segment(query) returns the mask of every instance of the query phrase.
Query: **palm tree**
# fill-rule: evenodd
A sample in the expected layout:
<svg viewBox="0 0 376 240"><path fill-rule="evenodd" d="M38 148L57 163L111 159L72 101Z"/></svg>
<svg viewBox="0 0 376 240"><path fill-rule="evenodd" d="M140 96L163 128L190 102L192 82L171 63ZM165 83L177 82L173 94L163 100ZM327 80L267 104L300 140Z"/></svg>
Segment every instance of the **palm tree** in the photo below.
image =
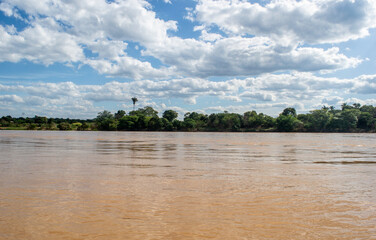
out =
<svg viewBox="0 0 376 240"><path fill-rule="evenodd" d="M136 97L133 97L131 98L133 102L133 110L135 110L135 105L138 100Z"/></svg>

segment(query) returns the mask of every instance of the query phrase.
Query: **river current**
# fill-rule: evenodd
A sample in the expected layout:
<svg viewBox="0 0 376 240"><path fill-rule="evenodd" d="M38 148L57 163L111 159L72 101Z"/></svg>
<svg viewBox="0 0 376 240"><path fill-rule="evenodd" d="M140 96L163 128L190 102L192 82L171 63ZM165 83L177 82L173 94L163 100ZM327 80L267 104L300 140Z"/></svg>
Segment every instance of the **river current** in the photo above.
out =
<svg viewBox="0 0 376 240"><path fill-rule="evenodd" d="M61 239L112 239L300 239L376 239L376 134L362 134L256 133L105 132L10 131L0 131L0 239L30 239L34 240Z"/></svg>

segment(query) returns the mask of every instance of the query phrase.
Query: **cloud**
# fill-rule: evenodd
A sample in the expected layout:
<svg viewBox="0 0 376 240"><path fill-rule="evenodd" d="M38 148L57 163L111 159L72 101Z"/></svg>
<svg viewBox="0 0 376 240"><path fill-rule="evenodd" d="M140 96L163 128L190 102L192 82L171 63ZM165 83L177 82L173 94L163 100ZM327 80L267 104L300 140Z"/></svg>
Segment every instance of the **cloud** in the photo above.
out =
<svg viewBox="0 0 376 240"><path fill-rule="evenodd" d="M303 93L313 95L321 96L330 92L336 91L340 92L353 91L366 84L372 83L374 75L367 75L352 79L344 79L317 77L310 73L295 73L293 74L265 74L258 77L242 79L235 79L220 81L211 81L206 79L196 78L185 78L169 80L144 80L128 82L122 82L114 81L100 85L78 85L71 82L53 83L37 83L29 85L6 85L0 84L0 92L15 93L13 94L25 93L31 96L42 96L49 99L74 98L80 98L95 102L108 101L128 101L131 97L136 96L143 99L165 99L178 98L185 99L192 102L191 98L196 98L202 96L209 96L234 99L238 97L256 99L262 101L275 101L280 97L287 99L295 98Z"/></svg>
<svg viewBox="0 0 376 240"><path fill-rule="evenodd" d="M355 67L363 61L357 58L350 58L340 53L338 48L332 48L325 50L320 48L302 47L282 50L276 43L266 38L261 38L257 37L251 38L235 37L220 39L214 42L204 42L192 39L182 39L176 38L169 38L164 45L151 46L142 53L145 55L150 55L161 60L164 64L176 66L176 72L183 76L189 76L205 78L215 76L243 76L254 75L279 71L310 71L333 70L343 69Z"/></svg>
<svg viewBox="0 0 376 240"><path fill-rule="evenodd" d="M2 26L0 26L0 37L2 40L0 43L0 62L6 61L13 62L18 62L24 59L34 62L49 65L55 63L55 62L66 63L82 61L85 57L84 56L83 51L79 45L71 35L65 33L55 32L37 25L37 26L28 28L17 34L8 31Z"/></svg>
<svg viewBox="0 0 376 240"><path fill-rule="evenodd" d="M16 95L0 95L0 102L5 103L22 103L25 101L22 98Z"/></svg>
<svg viewBox="0 0 376 240"><path fill-rule="evenodd" d="M239 96L231 95L226 95L222 96L219 96L219 99L230 100L228 101L238 102L242 102L242 100Z"/></svg>
<svg viewBox="0 0 376 240"><path fill-rule="evenodd" d="M363 60L345 56L336 48L302 47L296 44L282 44L284 37L290 42L294 40L313 42L336 42L365 36L370 28L376 26L370 19L374 11L374 4L365 0L353 2L349 0L337 1L273 1L263 6L243 1L199 1L195 9L196 19L202 24L193 30L202 31L199 39L175 37L174 32L178 30L177 21L166 21L158 18L149 2L142 0L113 1L97 0L67 1L5 0L0 5L0 9L8 16L19 18L21 11L26 18L20 18L26 26L22 30L10 25L0 27L0 62L8 61L15 62L26 60L47 65L55 63L89 65L99 73L112 77L121 77L139 80L144 79L167 79L179 77L206 78L218 76L246 76L283 71L332 71L355 67ZM230 35L219 33L212 30L211 25L218 26ZM136 43L137 49L128 49L129 43ZM331 17L333 13L337 13L338 19ZM155 61L149 59L154 56Z"/></svg>
<svg viewBox="0 0 376 240"><path fill-rule="evenodd" d="M204 41L213 42L215 41L223 38L222 35L214 33L209 33L205 30L202 30L201 34L200 39Z"/></svg>
<svg viewBox="0 0 376 240"><path fill-rule="evenodd" d="M353 98L349 98L342 102L343 103L347 103L349 104L358 103L362 105L371 105L375 106L376 104L376 99L373 98L369 99L365 99Z"/></svg>
<svg viewBox="0 0 376 240"><path fill-rule="evenodd" d="M246 110L253 109L270 114L276 114L284 108L292 105L302 111L308 111L324 105L338 105L347 100L355 97L354 92L359 99L375 92L363 92L362 90L373 85L376 80L375 75L364 75L350 79L319 77L309 73L296 72L291 74L264 74L260 76L242 79L236 79L217 81L198 78L181 78L169 80L143 80L127 82L114 81L102 84L80 85L70 82L52 83L16 84L0 84L0 101L4 106L8 106L10 112L20 111L25 112L31 111L50 116L56 115L61 116L79 116L87 118L92 118L100 111L104 109L114 111L126 104L126 111L132 110L131 98L135 96L139 99L138 106L144 106L151 104L159 109L165 109L161 104L183 101L190 105L188 111L192 111L193 107L200 111L213 110L212 108L208 108L207 99L218 102L225 110L240 112ZM224 105L229 99L233 105ZM74 113L74 109L80 112ZM371 102L369 98L366 102Z"/></svg>
<svg viewBox="0 0 376 240"><path fill-rule="evenodd" d="M145 78L166 78L171 75L171 69L162 67L164 68L157 69L152 66L150 62L143 62L131 57L124 56L122 57L118 57L114 60L105 60L101 59L97 60L86 60L85 62L101 74L105 74L114 77L118 76L119 77L126 77L131 78L137 80Z"/></svg>
<svg viewBox="0 0 376 240"><path fill-rule="evenodd" d="M184 78L186 79L179 79L159 81L143 80L127 83L113 82L107 83L101 86L95 85L91 85L81 86L82 89L85 89L85 98L94 101L128 101L131 97L136 96L141 99L163 99L180 98L190 104L195 104L197 96L222 96L233 93L238 91L238 90L244 82L234 81L215 82L203 79Z"/></svg>
<svg viewBox="0 0 376 240"><path fill-rule="evenodd" d="M343 102L343 98L338 96L329 96L327 97L322 99L321 103L319 103L315 105L313 105L317 108L319 108L323 106L338 106Z"/></svg>
<svg viewBox="0 0 376 240"><path fill-rule="evenodd" d="M127 42L135 42L145 45L156 42L161 43L168 37L166 32L178 30L175 21L164 21L157 18L148 2L141 0L133 0L109 2L102 0L64 1L40 1L32 0L28 1L10 0L5 0L1 3L0 8L6 15L15 17L23 10L28 16L28 20L22 19L27 26L23 29L18 30L9 26L0 26L0 36L2 40L0 44L0 61L18 62L25 59L37 63L48 65L55 63L82 63L90 65L100 73L115 76L134 78L158 78L168 76L170 70L166 68L158 69L154 68L150 62L144 62L127 55ZM88 56L87 51L95 54Z"/></svg>
<svg viewBox="0 0 376 240"><path fill-rule="evenodd" d="M204 109L204 112L211 113L223 112L225 111L242 114L248 111L252 111L254 110L259 113L263 113L272 116L276 117L280 113L281 113L283 109L289 107L293 107L297 109L299 111L306 111L304 104L301 103L293 104L286 102L281 102L279 103L258 103L254 104L238 105L221 106L209 107Z"/></svg>
<svg viewBox="0 0 376 240"><path fill-rule="evenodd" d="M35 24L42 24L43 19L39 16L46 16L54 21L58 25L55 27L66 28L67 32L78 37L83 41L92 41L96 39L104 39L109 38L122 41L127 40L141 42L159 41L165 38L167 30L177 30L176 22L172 21L164 21L157 18L155 12L150 10L151 6L147 1L141 0L116 1L110 2L103 0L60 1L41 0L31 0L27 1L19 0L3 0L4 4L9 8L18 9L24 11L35 18Z"/></svg>
<svg viewBox="0 0 376 240"><path fill-rule="evenodd" d="M268 93L257 92L253 92L247 91L248 92L244 92L239 96L243 98L248 98L255 99L263 101L275 101L276 99L275 95Z"/></svg>
<svg viewBox="0 0 376 240"><path fill-rule="evenodd" d="M204 77L213 75L226 76L232 76L241 75L245 76L271 72L291 70L302 71L334 70L343 68L356 67L361 61L355 58L350 58L338 53L338 48L333 48L326 50L314 48L298 48L287 52L281 53L277 47L273 42L264 41L264 39L253 38L249 39L241 38L228 38L216 42L211 53L204 57L201 63L197 66L198 74Z"/></svg>
<svg viewBox="0 0 376 240"><path fill-rule="evenodd" d="M320 91L324 91L328 89L351 89L359 82L360 78L350 79L341 79L333 77L332 78L320 77L316 76L311 73L294 72L290 74L265 74L255 78L247 78L247 86L256 86L260 89L266 91L274 91L278 92L282 91L297 92L306 92L311 90ZM362 83L366 80L361 80Z"/></svg>
<svg viewBox="0 0 376 240"><path fill-rule="evenodd" d="M31 83L38 78L21 77L29 81L16 84L0 84L0 103L11 112L26 111L56 115L88 117L109 106L113 109L129 102L131 97L136 96L140 99L139 105L150 104L163 110L162 103L176 101L188 103L188 111L200 105L200 111L208 107L207 98L224 109L240 111L252 107L259 109L269 107L271 112L297 101L299 109L306 110L317 104L337 104L346 99L366 97L376 93L376 76L366 75L348 79L344 78L326 77L325 73L356 67L370 59L345 55L354 53L339 48L332 44L361 38L369 34L369 30L376 27L376 2L372 0L289 0L252 1L238 0L194 0L195 7L188 9L186 19L193 21L187 26L196 31L195 38L178 37L186 34L187 21L178 26L178 22L160 16L152 6L153 1L139 0L88 0L76 1L54 0L1 0L0 9L7 20L0 25L0 62L14 62L28 61L48 66L57 63L79 68L85 65L110 78L102 84L79 85L69 81L56 83L48 74L37 79L46 83ZM172 4L171 0L162 0L167 4ZM351 43L351 50L358 48Z"/></svg>
<svg viewBox="0 0 376 240"><path fill-rule="evenodd" d="M30 86L26 85L4 85L0 84L0 91L13 92L23 92L28 94L32 96L43 96L44 98L57 99L63 96L76 97L80 96L80 91L78 86L72 82L64 82L60 83L37 83Z"/></svg>
<svg viewBox="0 0 376 240"><path fill-rule="evenodd" d="M185 98L184 100L187 104L194 105L197 103L197 98L195 96L191 96L193 97Z"/></svg>
<svg viewBox="0 0 376 240"><path fill-rule="evenodd" d="M351 93L362 94L376 94L376 75L365 75L367 76L362 76L358 77L355 85L350 91Z"/></svg>
<svg viewBox="0 0 376 240"><path fill-rule="evenodd" d="M257 3L252 3L248 1L230 0L200 0L193 12L189 13L199 22L206 25L216 25L224 31L230 34L265 36L280 42L283 45L288 45L292 43L303 42L312 44L321 43L332 43L348 41L348 40L361 38L369 34L368 29L376 27L375 17L376 15L376 3L372 0L343 0L339 1L335 0L307 0L297 1L291 0L271 1L263 6Z"/></svg>

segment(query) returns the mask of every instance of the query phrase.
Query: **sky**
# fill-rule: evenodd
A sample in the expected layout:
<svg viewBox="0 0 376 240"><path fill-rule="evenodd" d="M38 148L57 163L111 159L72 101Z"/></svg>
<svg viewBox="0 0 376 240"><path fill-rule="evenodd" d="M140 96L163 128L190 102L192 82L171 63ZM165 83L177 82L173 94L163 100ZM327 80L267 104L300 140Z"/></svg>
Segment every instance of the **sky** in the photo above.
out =
<svg viewBox="0 0 376 240"><path fill-rule="evenodd" d="M355 103L376 105L376 0L152 0L0 0L0 116L28 117L39 116L71 118L95 118L100 111L107 110L114 113L121 109L130 112L133 107L131 97L138 97L136 108L150 106L162 113L168 109L176 110L182 118L184 113L194 111L208 114L226 111L240 113L253 110L274 116L278 115L285 107L295 107L298 113L304 113L326 106L340 107L342 103Z"/></svg>

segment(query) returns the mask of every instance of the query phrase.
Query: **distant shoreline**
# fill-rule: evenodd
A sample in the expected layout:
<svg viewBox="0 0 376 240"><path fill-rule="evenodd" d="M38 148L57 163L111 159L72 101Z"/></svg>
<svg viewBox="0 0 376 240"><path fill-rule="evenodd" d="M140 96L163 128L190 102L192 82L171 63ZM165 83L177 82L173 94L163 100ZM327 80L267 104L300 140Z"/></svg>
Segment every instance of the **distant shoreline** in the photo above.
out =
<svg viewBox="0 0 376 240"><path fill-rule="evenodd" d="M32 118L14 118L10 116L3 116L0 120L0 130L50 130L73 131L149 131L172 132L292 132L333 133L372 133L376 132L376 108L371 105L363 105L357 104L349 105L344 103L339 111L333 107L323 107L305 114L298 114L294 108L286 108L280 113L278 117L272 117L262 113L256 113L256 111L249 111L242 114L225 112L221 113L214 113L209 115L195 112L188 112L184 114L183 120L178 120L178 113L173 110L165 110L161 118L157 111L148 106L132 111L127 114L122 109L113 114L108 111L99 112L97 118L84 120L80 119L49 118L41 116L36 116Z"/></svg>
<svg viewBox="0 0 376 240"><path fill-rule="evenodd" d="M163 130L152 130L154 131L148 130L110 130L112 131L104 130L97 130L99 129L91 130L70 130L48 129L36 129L18 128L14 128L0 127L0 131L39 131L44 132L42 131L61 132L149 132L149 133L153 132L176 133L324 133L328 134L333 133L368 133L366 134L376 133L376 131L350 131L346 132L342 131L343 132L337 131L315 131L317 132L311 131L289 131L265 130L259 130L255 131L251 130L246 130L228 131L222 130L218 131L210 130L199 130L201 131L196 130L192 131L176 130L171 131Z"/></svg>

